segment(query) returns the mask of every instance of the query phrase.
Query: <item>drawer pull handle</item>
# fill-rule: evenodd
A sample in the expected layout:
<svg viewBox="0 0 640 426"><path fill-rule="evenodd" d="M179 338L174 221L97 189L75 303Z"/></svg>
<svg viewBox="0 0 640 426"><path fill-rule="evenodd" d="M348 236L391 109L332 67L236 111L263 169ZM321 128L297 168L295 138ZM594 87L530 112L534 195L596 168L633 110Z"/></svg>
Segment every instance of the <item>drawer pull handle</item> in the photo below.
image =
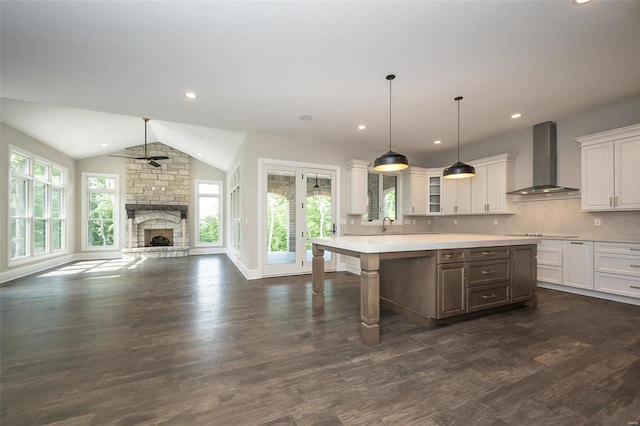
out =
<svg viewBox="0 0 640 426"><path fill-rule="evenodd" d="M496 272L494 269L489 269L491 270L482 270L481 273L484 274L492 274Z"/></svg>
<svg viewBox="0 0 640 426"><path fill-rule="evenodd" d="M496 296L495 294L492 294L488 295L481 295L481 298L485 299L489 299L497 297Z"/></svg>
<svg viewBox="0 0 640 426"><path fill-rule="evenodd" d="M492 251L483 251L482 254L485 255L491 255L495 253Z"/></svg>
<svg viewBox="0 0 640 426"><path fill-rule="evenodd" d="M640 286L630 285L630 288L635 289L640 289Z"/></svg>
<svg viewBox="0 0 640 426"><path fill-rule="evenodd" d="M573 241L569 244L582 245L584 244L581 242L575 242Z"/></svg>
<svg viewBox="0 0 640 426"><path fill-rule="evenodd" d="M453 257L449 254L444 255L445 258L449 258Z"/></svg>

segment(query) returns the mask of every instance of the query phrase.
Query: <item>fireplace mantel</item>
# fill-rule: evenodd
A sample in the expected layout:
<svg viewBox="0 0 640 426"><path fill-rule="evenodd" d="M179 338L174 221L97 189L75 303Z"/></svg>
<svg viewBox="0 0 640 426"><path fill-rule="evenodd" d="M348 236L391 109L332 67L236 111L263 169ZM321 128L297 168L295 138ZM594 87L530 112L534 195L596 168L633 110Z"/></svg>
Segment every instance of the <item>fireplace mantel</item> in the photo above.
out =
<svg viewBox="0 0 640 426"><path fill-rule="evenodd" d="M132 219L135 217L134 212L137 210L150 210L179 211L180 213L181 219L187 219L188 205L171 205L149 204L125 204L125 208L127 213L127 218Z"/></svg>

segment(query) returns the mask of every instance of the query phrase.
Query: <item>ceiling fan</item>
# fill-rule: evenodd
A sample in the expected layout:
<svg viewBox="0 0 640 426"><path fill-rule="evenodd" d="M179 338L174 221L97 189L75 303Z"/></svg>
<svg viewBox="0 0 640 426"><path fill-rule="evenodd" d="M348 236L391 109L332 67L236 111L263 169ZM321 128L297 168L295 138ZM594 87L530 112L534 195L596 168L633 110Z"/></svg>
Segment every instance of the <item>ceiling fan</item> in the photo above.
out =
<svg viewBox="0 0 640 426"><path fill-rule="evenodd" d="M149 156L147 152L147 123L149 120L149 118L143 118L145 125L145 132L144 155L139 157L135 157L115 155L108 155L112 157L126 158L138 160L145 160L149 164L155 167L160 167L161 165L155 161L158 160L166 160L170 158L164 155L160 156Z"/></svg>

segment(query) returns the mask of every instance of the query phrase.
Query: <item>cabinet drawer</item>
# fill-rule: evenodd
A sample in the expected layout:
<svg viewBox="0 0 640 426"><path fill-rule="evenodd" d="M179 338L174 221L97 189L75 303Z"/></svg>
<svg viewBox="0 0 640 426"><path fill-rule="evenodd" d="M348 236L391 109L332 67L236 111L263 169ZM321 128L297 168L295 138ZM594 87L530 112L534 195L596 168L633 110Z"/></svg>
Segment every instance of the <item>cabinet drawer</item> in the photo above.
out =
<svg viewBox="0 0 640 426"><path fill-rule="evenodd" d="M499 246L497 247L484 247L468 249L468 260L471 261L482 260L501 259L510 258L510 246Z"/></svg>
<svg viewBox="0 0 640 426"><path fill-rule="evenodd" d="M595 255L594 270L598 272L621 274L640 277L640 257L634 256L619 255L596 253Z"/></svg>
<svg viewBox="0 0 640 426"><path fill-rule="evenodd" d="M508 304L510 300L510 283L501 283L487 286L477 287L471 287L467 289L468 303L468 312L472 312L497 306Z"/></svg>
<svg viewBox="0 0 640 426"><path fill-rule="evenodd" d="M537 268L537 281L558 284L563 284L563 271L561 266L555 266L545 265L538 263Z"/></svg>
<svg viewBox="0 0 640 426"><path fill-rule="evenodd" d="M640 279L628 276L614 275L596 272L594 275L595 279L595 290L630 297L640 298Z"/></svg>
<svg viewBox="0 0 640 426"><path fill-rule="evenodd" d="M464 262L467 258L467 251L464 249L446 249L438 251L438 258L437 262L441 263Z"/></svg>
<svg viewBox="0 0 640 426"><path fill-rule="evenodd" d="M476 262L469 262L468 267L468 273L467 277L469 287L489 284L499 282L509 281L511 276L510 273L510 259L497 259L499 260Z"/></svg>
<svg viewBox="0 0 640 426"><path fill-rule="evenodd" d="M555 248L539 246L537 250L537 261L538 265L542 265L557 266L561 267L563 264L563 248Z"/></svg>
<svg viewBox="0 0 640 426"><path fill-rule="evenodd" d="M632 256L636 256L640 257L640 244L626 243L616 243L596 242L593 250L597 253L602 253L619 254Z"/></svg>

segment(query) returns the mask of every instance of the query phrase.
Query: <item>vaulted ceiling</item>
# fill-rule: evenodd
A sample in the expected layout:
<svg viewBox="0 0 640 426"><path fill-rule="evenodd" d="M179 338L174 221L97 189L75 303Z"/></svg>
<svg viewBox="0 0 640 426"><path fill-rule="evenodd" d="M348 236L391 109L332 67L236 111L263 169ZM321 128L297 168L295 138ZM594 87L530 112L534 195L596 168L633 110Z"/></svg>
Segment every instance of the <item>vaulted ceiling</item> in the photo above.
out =
<svg viewBox="0 0 640 426"><path fill-rule="evenodd" d="M2 121L78 159L143 143L143 117L150 117L150 141L158 140L226 171L247 132L264 130L322 143L346 144L382 153L389 142L390 99L395 149L409 156L452 148L456 141L456 96L461 94L461 143L471 143L549 120L560 120L585 110L640 94L640 1L597 1L576 7L570 0L535 1L311 2L214 2L98 1L76 2L1 1L0 8ZM386 74L395 73L391 98ZM199 98L189 101L183 93L193 90ZM509 116L516 111L524 115L516 121ZM309 114L311 121L298 119Z"/></svg>

